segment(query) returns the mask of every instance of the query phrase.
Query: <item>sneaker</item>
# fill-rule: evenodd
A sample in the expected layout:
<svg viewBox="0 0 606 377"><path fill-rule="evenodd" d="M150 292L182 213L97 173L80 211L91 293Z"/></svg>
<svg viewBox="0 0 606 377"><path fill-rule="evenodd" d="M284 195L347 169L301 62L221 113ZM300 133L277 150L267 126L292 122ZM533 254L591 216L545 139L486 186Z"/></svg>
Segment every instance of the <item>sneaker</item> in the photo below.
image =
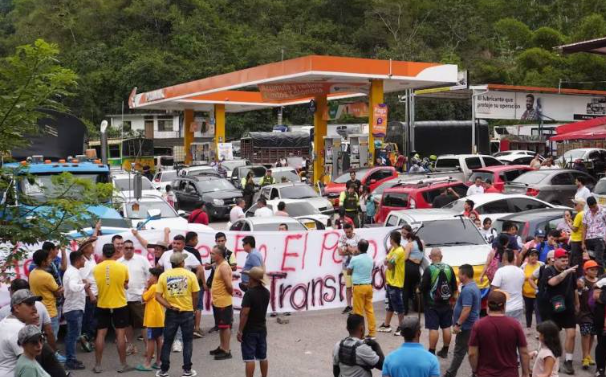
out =
<svg viewBox="0 0 606 377"><path fill-rule="evenodd" d="M592 366L596 364L595 362L590 355L588 357L587 355L588 362L589 360L589 365Z"/></svg>
<svg viewBox="0 0 606 377"><path fill-rule="evenodd" d="M63 363L65 363L67 361L66 357L60 354L58 350L55 354L55 356L58 362Z"/></svg>
<svg viewBox="0 0 606 377"><path fill-rule="evenodd" d="M194 330L193 335L194 338L198 338L198 339L203 337L203 333L199 330Z"/></svg>
<svg viewBox="0 0 606 377"><path fill-rule="evenodd" d="M195 370L191 369L187 371L185 369L183 372L182 377L192 377L197 376L197 372Z"/></svg>
<svg viewBox="0 0 606 377"><path fill-rule="evenodd" d="M350 313L353 309L351 306L346 306L342 312L342 314L346 314Z"/></svg>
<svg viewBox="0 0 606 377"><path fill-rule="evenodd" d="M212 355L216 355L221 353L224 351L219 347L218 347L215 349L210 351L209 354Z"/></svg>
<svg viewBox="0 0 606 377"><path fill-rule="evenodd" d="M79 339L81 347L84 352L92 352L93 350L92 344L88 341L87 337L83 335Z"/></svg>
<svg viewBox="0 0 606 377"><path fill-rule="evenodd" d="M155 375L157 376L155 377L168 377L170 376L168 372L169 371L166 371L158 370Z"/></svg>
<svg viewBox="0 0 606 377"><path fill-rule="evenodd" d="M135 369L135 368L127 364L123 364L117 371L119 373L124 373L128 372L136 370Z"/></svg>
<svg viewBox="0 0 606 377"><path fill-rule="evenodd" d="M399 325L393 334L395 336L401 336L400 328Z"/></svg>
<svg viewBox="0 0 606 377"><path fill-rule="evenodd" d="M588 370L590 365L590 361L588 357L587 357L582 360L582 369L584 370Z"/></svg>
<svg viewBox="0 0 606 377"><path fill-rule="evenodd" d="M448 348L443 348L435 354L437 355L437 356L442 358L447 359L448 355Z"/></svg>
<svg viewBox="0 0 606 377"><path fill-rule="evenodd" d="M183 345L181 341L177 340L175 340L172 346L172 352L178 353L183 351Z"/></svg>
<svg viewBox="0 0 606 377"><path fill-rule="evenodd" d="M597 370L595 376L598 377L606 377L605 371L603 370Z"/></svg>
<svg viewBox="0 0 606 377"><path fill-rule="evenodd" d="M388 333L392 331L391 327L382 323L377 329L378 332L384 332Z"/></svg>
<svg viewBox="0 0 606 377"><path fill-rule="evenodd" d="M565 373L570 375L574 375L575 372L573 367L572 365L572 361L570 360L563 362L563 368L562 368Z"/></svg>
<svg viewBox="0 0 606 377"><path fill-rule="evenodd" d="M214 357L215 360L225 360L233 358L231 352L226 352L222 350L223 351L219 354L216 354Z"/></svg>
<svg viewBox="0 0 606 377"><path fill-rule="evenodd" d="M85 368L85 366L80 361L76 360L70 360L65 363L65 369L70 370L84 370Z"/></svg>

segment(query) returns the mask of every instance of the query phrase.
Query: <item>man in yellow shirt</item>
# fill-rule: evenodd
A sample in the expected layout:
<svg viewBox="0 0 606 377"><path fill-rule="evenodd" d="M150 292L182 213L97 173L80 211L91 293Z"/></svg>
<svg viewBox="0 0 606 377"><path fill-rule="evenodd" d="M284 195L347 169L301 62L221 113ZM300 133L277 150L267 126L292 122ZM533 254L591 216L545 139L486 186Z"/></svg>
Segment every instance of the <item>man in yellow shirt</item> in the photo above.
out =
<svg viewBox="0 0 606 377"><path fill-rule="evenodd" d="M233 319L233 315L232 296L233 292L232 277L232 271L226 257L227 251L224 246L216 245L212 251L212 258L216 265L216 269L213 278L211 291L213 308L215 315L215 324L219 330L220 340L220 346L210 352L214 357L215 360L220 360L231 359L230 344L231 330Z"/></svg>
<svg viewBox="0 0 606 377"><path fill-rule="evenodd" d="M105 341L108 329L112 323L116 334L116 340L121 367L117 370L119 374L133 369L126 364L126 343L125 339L126 329L130 324L129 313L126 297L126 290L128 286L129 276L127 267L116 260L121 257L121 253L117 252L113 244L104 244L103 250L104 261L95 266L93 270L93 274L98 290L98 295L96 316L98 321L97 328L97 335L95 343L95 356L96 362L93 373L102 373L101 364Z"/></svg>
<svg viewBox="0 0 606 377"><path fill-rule="evenodd" d="M385 274L386 282L386 288L387 304L385 322L378 327L377 331L382 332L391 332L390 324L394 311L398 317L398 324L401 323L404 317L403 292L405 269L405 261L407 258L405 251L401 246L401 233L395 230L390 233L390 242L391 248L384 262L387 267ZM399 325L394 335L399 336L400 329Z"/></svg>
<svg viewBox="0 0 606 377"><path fill-rule="evenodd" d="M583 259L583 235L585 227L583 223L584 211L586 201L580 198L572 199L575 204L575 210L577 213L574 218L573 222L569 225L572 231L571 233L569 242L570 246L570 259L569 263L570 267L582 265Z"/></svg>
<svg viewBox="0 0 606 377"><path fill-rule="evenodd" d="M183 252L174 252L170 257L171 269L163 273L160 277L157 286L156 301L166 308L164 327L164 341L161 352L161 369L155 376L162 377L169 377L168 371L170 367L170 354L178 329L181 329L183 345L183 377L194 376L198 373L192 369L193 338L194 324L194 303L198 303L198 296L200 288L196 275L190 271L184 268L187 255Z"/></svg>
<svg viewBox="0 0 606 377"><path fill-rule="evenodd" d="M57 297L61 297L63 293L63 288L58 285L52 275L47 270L52 262L51 256L48 250L40 249L33 254L33 261L36 265L36 269L32 270L28 278L29 280L31 291L36 295L42 297L42 302L48 311L51 321L51 326L55 335L58 334L59 326L59 315L57 307Z"/></svg>

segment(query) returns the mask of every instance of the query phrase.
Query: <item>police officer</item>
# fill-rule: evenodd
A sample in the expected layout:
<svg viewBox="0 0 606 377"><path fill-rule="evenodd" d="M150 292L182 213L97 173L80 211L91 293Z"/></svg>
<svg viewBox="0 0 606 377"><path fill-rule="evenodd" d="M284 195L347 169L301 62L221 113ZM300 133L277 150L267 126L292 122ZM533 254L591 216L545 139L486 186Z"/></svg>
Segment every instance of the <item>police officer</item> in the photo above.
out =
<svg viewBox="0 0 606 377"><path fill-rule="evenodd" d="M350 335L336 344L333 351L333 377L340 377L360 376L371 377L373 368L381 370L383 366L384 355L378 343L372 338L363 339L365 332L364 317L357 314L351 314L347 320L347 329Z"/></svg>
<svg viewBox="0 0 606 377"><path fill-rule="evenodd" d="M266 172L266 173L261 180L260 184L262 187L275 184L276 183L275 180L272 175L272 172L269 168Z"/></svg>
<svg viewBox="0 0 606 377"><path fill-rule="evenodd" d="M350 183L347 188L340 196L340 204L345 210L346 216L352 219L356 228L360 227L359 226L359 218L358 214L359 208L359 197L356 191L357 188L355 184Z"/></svg>

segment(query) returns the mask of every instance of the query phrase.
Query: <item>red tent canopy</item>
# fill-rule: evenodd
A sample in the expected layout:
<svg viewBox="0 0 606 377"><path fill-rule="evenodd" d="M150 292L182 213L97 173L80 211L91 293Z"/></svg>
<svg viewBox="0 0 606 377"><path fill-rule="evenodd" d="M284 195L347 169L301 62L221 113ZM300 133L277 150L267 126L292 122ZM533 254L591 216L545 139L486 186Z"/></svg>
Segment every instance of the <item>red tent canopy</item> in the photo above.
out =
<svg viewBox="0 0 606 377"><path fill-rule="evenodd" d="M583 121L578 122L570 123L557 127L556 131L559 136L567 133L585 130L599 126L606 125L606 117L598 117L600 118L595 118ZM555 140L553 137L551 140ZM568 140L567 138L562 140Z"/></svg>
<svg viewBox="0 0 606 377"><path fill-rule="evenodd" d="M606 139L606 125L602 125L576 131L569 132L564 134L557 135L550 138L550 141L576 140L585 140L602 139Z"/></svg>

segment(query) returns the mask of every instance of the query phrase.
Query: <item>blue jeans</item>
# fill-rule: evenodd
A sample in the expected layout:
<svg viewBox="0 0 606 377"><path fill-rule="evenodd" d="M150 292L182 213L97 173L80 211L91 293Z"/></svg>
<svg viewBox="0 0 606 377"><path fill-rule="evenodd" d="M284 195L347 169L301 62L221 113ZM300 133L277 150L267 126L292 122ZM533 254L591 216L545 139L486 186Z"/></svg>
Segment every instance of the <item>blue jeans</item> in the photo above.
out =
<svg viewBox="0 0 606 377"><path fill-rule="evenodd" d="M51 326L55 339L56 340L57 340L58 334L60 328L60 324L59 315L58 315L54 317L51 317Z"/></svg>
<svg viewBox="0 0 606 377"><path fill-rule="evenodd" d="M65 349L67 361L76 361L76 344L80 335L82 326L83 312L82 310L75 310L64 313L64 317L67 323L67 334L65 340Z"/></svg>
<svg viewBox="0 0 606 377"><path fill-rule="evenodd" d="M96 335L96 329L97 323L95 315L95 311L96 305L92 303L87 296L84 314L82 322L82 333L87 336L88 340L94 340Z"/></svg>
<svg viewBox="0 0 606 377"><path fill-rule="evenodd" d="M194 312L179 312L171 310L166 310L164 329L164 341L161 352L161 370L166 373L170 367L170 357L172 345L178 330L180 329L182 334L183 348L183 370L187 371L191 370L192 364L191 360L193 351Z"/></svg>

